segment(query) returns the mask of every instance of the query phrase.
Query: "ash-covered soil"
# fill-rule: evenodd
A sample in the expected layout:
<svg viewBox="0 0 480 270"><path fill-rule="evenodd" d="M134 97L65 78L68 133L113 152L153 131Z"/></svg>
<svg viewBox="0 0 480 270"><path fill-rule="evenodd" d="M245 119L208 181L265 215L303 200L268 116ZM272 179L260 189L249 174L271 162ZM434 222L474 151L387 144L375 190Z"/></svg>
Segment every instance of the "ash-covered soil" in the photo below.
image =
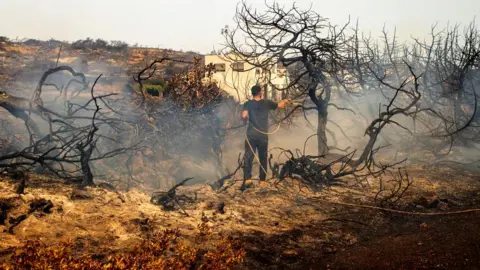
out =
<svg viewBox="0 0 480 270"><path fill-rule="evenodd" d="M478 269L480 262L480 212L433 216L402 214L325 202L344 202L361 205L374 205L375 187L334 187L314 194L294 180L288 180L287 185L272 185L257 186L241 194L236 185L221 193L216 193L207 185L201 184L178 188L178 194L191 197L194 202L182 205L188 216L178 207L172 211L166 211L150 202L150 195L138 190L123 192L98 187L82 190L42 176L30 176L24 194L19 195L15 193L18 182L5 177L0 180L0 197L4 224L0 226L0 252L3 262L7 261L15 247L20 247L30 240L37 240L50 246L65 242L74 243L73 256L107 254L129 251L138 243L152 234L167 229L179 229L181 238L200 248L209 244L192 241L201 224L207 224L216 236L209 241L222 237L239 240L246 252L246 256L239 269L404 269L435 268L444 269ZM426 168L419 166L409 166L408 170L415 182L393 208L406 211L426 213L442 213L467 209L480 208L480 178L478 173L448 167Z"/></svg>

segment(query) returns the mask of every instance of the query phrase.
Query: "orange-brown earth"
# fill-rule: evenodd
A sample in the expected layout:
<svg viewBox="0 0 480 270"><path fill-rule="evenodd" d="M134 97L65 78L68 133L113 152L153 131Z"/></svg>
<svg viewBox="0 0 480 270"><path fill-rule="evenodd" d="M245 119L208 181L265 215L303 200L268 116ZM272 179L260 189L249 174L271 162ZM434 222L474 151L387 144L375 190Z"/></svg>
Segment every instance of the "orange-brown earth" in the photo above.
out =
<svg viewBox="0 0 480 270"><path fill-rule="evenodd" d="M80 199L72 198L78 191L72 187L44 177L32 176L23 195L14 194L17 182L4 178L0 181L0 198L11 205L7 217L17 217L27 213L27 218L9 232L10 224L0 225L0 252L4 261L8 260L13 248L23 246L27 240L37 240L50 246L64 242L83 243L74 246L76 256L122 253L130 250L150 233L176 228L180 229L180 237L196 248L205 248L222 237L239 240L246 253L243 263L235 267L243 269L381 269L389 268L404 269L436 268L443 269L477 269L480 264L480 212L435 216L407 215L328 203L317 198L335 202L347 202L362 205L372 205L372 198L375 193L374 184L371 189L336 187L313 194L305 189L299 190L291 179L291 187L269 185L255 187L241 194L236 185L222 193L214 193L208 185L196 185L179 188L179 193L193 197L195 202L183 205L188 217L180 209L165 211L159 206L151 204L149 195L137 190L115 192L100 188L88 188L84 191L88 198ZM474 208L480 208L480 179L478 174L445 167L426 169L419 166L409 166L409 172L414 178L414 184L395 208L416 212L442 212ZM29 214L30 203L41 199L50 200L53 205L49 214L39 210ZM206 224L215 233L205 244L194 240L201 224ZM225 203L224 212L217 210L221 203Z"/></svg>

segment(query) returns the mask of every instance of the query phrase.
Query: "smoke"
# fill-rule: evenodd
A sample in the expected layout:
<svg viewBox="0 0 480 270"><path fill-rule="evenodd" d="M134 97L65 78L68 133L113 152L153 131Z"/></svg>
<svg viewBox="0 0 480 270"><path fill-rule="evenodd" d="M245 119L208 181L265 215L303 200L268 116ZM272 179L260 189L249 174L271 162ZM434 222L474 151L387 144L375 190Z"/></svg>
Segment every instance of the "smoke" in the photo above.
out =
<svg viewBox="0 0 480 270"><path fill-rule="evenodd" d="M116 130L101 124L98 134L106 138L100 141L98 148L102 150L131 145L137 142L141 142L142 149L103 161L91 162L97 177L103 176L106 181L117 181L148 190L160 188L164 189L187 177L196 178L190 183L213 182L238 167L238 158L245 150L245 128L223 131L227 123L237 123L240 117L239 104L230 99L221 100L198 110L185 110L181 105L165 100L141 109L135 101L136 97L122 89L130 82L125 76L115 77L109 76L122 68L125 73L128 68L124 63L97 60L89 62L87 77L90 86L99 74L104 74L104 78L99 81L94 92L97 96L109 93L117 94L105 99L106 104L101 103L102 112L113 118L125 120L129 122ZM392 95L385 88L377 87L356 96L345 96L335 95L331 102L337 106L329 106L327 139L333 153L347 153L338 149L357 150L357 157L368 141L365 131L368 125L374 120L390 101ZM270 135L269 148L274 161L283 162L288 157L280 154L284 148L307 155L317 155L317 116L315 111L309 111L294 118L292 124L282 123L275 134ZM390 124L385 127L375 146L388 146L379 151L378 156L390 162L394 162L413 157L418 151L414 142L421 140L430 140L433 145L430 149L434 149L437 143L426 135L430 132L424 125L414 122L412 117L397 116L393 119L400 125ZM58 89L45 85L41 96L46 107L64 115L71 109L80 106L90 99L89 89L79 93L80 85L72 84L67 93L67 103ZM29 98L45 70L38 68L31 68L17 77L9 94ZM22 120L9 118L4 125L15 139L13 144L17 151L28 145L28 134ZM476 149L458 145L453 150L455 160L466 161L475 161ZM69 56L60 58L59 64L72 66L77 72L83 69L82 58ZM47 83L64 87L72 77L63 73L56 73L48 78ZM37 122L42 133L48 134L49 130L46 120L32 114L33 119ZM86 120L75 120L75 126L88 126L92 121ZM82 116L91 116L94 104L89 104L89 111L82 112ZM428 107L426 102L421 101L421 108ZM149 115L155 115L156 119L149 121ZM269 131L277 130L277 125L273 125ZM252 172L258 172L258 164ZM439 123L428 123L433 127ZM107 105L111 106L116 112L110 110ZM404 101L400 97L399 106ZM440 145L445 140L438 139ZM433 118L426 119L438 121Z"/></svg>
<svg viewBox="0 0 480 270"><path fill-rule="evenodd" d="M416 163L429 164L440 161L449 160L466 163L478 161L478 143L471 141L471 148L455 143L448 155L431 158L430 157L449 150L450 137L432 137L432 128L441 126L444 120L425 113L419 113L415 117L404 115L397 115L391 119L396 123L390 123L383 128L374 147L382 147L375 155L375 160L387 163L395 163L405 160L403 164ZM365 133L368 126L384 112L394 96L395 91L386 87L376 86L364 92L360 95L335 95L330 102L336 106L329 106L327 130L327 140L331 153L344 154L356 150L356 158L360 155L367 143L369 138ZM282 123L278 132L269 136L269 149L275 161L283 162L287 159L287 155L282 155L282 149L286 149L296 153L307 155L317 155L317 115L315 111L307 111L305 115L296 116L290 125L286 123ZM245 152L245 128L231 133L225 144L229 149L224 157L225 163L231 169L236 168L238 154ZM400 96L395 99L394 105L400 107L405 106L410 100L408 96ZM419 109L429 109L427 102L422 98L418 104ZM435 111L449 110L443 106L429 108ZM270 132L277 130L277 125L273 124L270 128ZM253 170L254 175L259 172L258 163ZM421 85L419 91L426 92ZM339 150L348 148L347 152Z"/></svg>

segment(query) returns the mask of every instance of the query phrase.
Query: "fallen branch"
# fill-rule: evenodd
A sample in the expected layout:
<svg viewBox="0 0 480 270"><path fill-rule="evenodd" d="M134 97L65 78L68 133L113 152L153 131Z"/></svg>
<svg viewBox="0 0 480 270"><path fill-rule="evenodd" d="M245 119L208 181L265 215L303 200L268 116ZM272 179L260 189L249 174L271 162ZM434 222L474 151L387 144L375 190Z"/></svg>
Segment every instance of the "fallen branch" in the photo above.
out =
<svg viewBox="0 0 480 270"><path fill-rule="evenodd" d="M184 195L177 195L176 193L176 189L181 186L183 185L190 180L194 179L192 178L186 178L166 192L162 191L157 191L152 194L150 202L156 205L162 205L164 210L173 210L174 208L174 203L178 203L177 204L182 210L186 216L189 216L183 208L179 201L179 199L185 201L193 201L192 199Z"/></svg>

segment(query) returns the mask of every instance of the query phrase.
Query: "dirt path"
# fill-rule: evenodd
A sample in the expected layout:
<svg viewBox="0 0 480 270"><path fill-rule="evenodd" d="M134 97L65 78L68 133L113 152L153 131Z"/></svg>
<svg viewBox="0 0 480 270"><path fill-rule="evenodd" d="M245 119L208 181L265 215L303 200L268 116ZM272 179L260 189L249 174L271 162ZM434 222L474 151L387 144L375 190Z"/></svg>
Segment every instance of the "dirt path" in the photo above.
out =
<svg viewBox="0 0 480 270"><path fill-rule="evenodd" d="M345 235L349 232L361 231L356 236L357 242L353 244L344 241L345 237L338 236L326 241L324 231L329 224L317 224L279 235L267 236L260 234L254 234L244 238L247 246L248 258L246 264L247 268L278 269L480 269L480 213L471 213L438 217L404 217L392 215L388 218L390 226L379 228L369 225L360 224L368 221L369 214L374 221L376 213L358 214L357 220L349 219L339 219L335 221L339 233Z"/></svg>
<svg viewBox="0 0 480 270"><path fill-rule="evenodd" d="M425 220L426 228L419 226L412 226L394 234L376 239L337 253L334 257L327 260L332 269L427 269L480 269L480 212L461 215L455 215ZM420 220L416 220L407 225L416 225Z"/></svg>

